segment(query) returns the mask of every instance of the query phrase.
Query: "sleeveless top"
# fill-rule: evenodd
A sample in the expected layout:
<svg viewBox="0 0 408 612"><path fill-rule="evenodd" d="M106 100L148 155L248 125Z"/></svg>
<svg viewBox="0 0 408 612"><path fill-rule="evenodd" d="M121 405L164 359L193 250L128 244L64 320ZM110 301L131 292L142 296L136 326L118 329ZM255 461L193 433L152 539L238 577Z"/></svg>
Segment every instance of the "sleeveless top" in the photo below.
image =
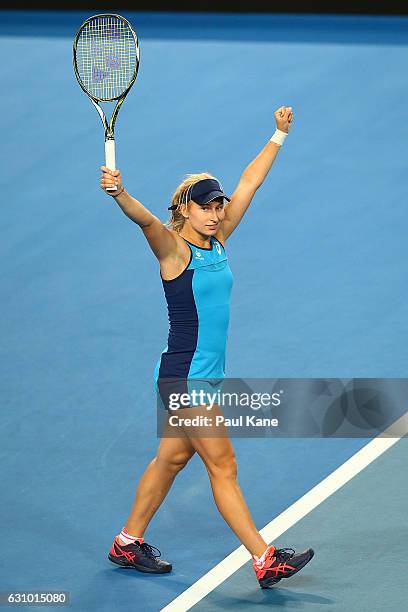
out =
<svg viewBox="0 0 408 612"><path fill-rule="evenodd" d="M230 297L233 279L224 247L215 237L210 238L210 248L203 248L195 245L184 239L190 248L190 260L188 265L179 276L171 280L162 279L164 291L168 306L169 326L168 342L156 366L155 373L155 380L162 378L223 378L225 374L225 358L230 306Z"/></svg>

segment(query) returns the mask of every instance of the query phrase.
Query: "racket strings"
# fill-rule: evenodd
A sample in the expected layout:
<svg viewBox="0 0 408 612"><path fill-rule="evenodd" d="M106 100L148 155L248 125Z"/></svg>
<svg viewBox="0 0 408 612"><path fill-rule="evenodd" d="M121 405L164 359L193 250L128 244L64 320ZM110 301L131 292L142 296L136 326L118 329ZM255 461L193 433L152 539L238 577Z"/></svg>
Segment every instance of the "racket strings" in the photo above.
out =
<svg viewBox="0 0 408 612"><path fill-rule="evenodd" d="M76 50L76 62L78 74L85 89L94 97L101 100L113 100L119 98L129 87L133 81L137 72L139 60L139 52L137 40L132 30L127 23L115 16L96 17L88 21L81 30L77 39Z"/></svg>

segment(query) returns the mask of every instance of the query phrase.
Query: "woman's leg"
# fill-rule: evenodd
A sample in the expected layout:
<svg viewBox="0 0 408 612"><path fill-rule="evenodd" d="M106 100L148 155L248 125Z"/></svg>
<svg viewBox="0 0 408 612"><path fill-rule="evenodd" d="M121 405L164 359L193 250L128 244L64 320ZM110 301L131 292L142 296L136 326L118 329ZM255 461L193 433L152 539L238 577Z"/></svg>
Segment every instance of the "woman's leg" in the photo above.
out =
<svg viewBox="0 0 408 612"><path fill-rule="evenodd" d="M188 438L181 431L181 436L176 438L162 438L156 455L146 469L139 482L133 506L125 526L129 534L138 537L142 537L147 526L167 494L178 472L183 468L196 451Z"/></svg>
<svg viewBox="0 0 408 612"><path fill-rule="evenodd" d="M217 432L210 431L216 437L205 437L205 428L182 427L195 450L199 454L205 465L209 476L215 502L219 511L227 523L250 553L259 557L264 553L268 545L263 539L256 528L237 481L237 468L234 450L231 442L227 435L227 430L217 427ZM178 411L181 416L185 416L188 410L190 417L199 414L205 416L210 415L214 417L214 409L210 413L204 408L191 408Z"/></svg>

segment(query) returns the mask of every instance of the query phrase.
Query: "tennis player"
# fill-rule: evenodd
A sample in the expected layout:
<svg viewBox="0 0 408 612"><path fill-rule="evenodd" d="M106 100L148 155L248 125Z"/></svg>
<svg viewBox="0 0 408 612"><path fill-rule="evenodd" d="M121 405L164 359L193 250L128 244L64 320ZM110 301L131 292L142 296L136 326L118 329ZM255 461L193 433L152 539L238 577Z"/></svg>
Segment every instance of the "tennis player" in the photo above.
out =
<svg viewBox="0 0 408 612"><path fill-rule="evenodd" d="M240 222L258 189L265 179L287 135L293 119L293 108L282 106L275 113L276 131L258 155L245 169L231 198L226 195L219 181L207 173L191 174L178 186L172 198L171 217L166 225L126 191L119 170L112 171L102 166L101 188L115 200L124 213L141 228L154 254L159 261L161 277L168 306L170 326L168 342L158 361L155 372L156 386L165 408L169 408L167 395L161 381L193 379L222 379L225 375L225 356L232 277L224 245ZM207 469L216 505L223 518L252 556L255 574L262 588L268 588L282 579L293 576L311 560L314 554L312 549L297 553L291 548L278 549L264 541L254 524L237 480L237 467L232 443L228 436L209 437L192 435L195 430L185 426L177 437L162 437L156 454L139 481L133 506L125 526L115 538L108 556L111 561L121 566L152 573L166 573L172 570L171 564L160 558L160 551L144 541L145 530L168 492L176 476L197 452ZM206 408L192 406L178 410L178 415ZM117 187L108 193L106 187Z"/></svg>

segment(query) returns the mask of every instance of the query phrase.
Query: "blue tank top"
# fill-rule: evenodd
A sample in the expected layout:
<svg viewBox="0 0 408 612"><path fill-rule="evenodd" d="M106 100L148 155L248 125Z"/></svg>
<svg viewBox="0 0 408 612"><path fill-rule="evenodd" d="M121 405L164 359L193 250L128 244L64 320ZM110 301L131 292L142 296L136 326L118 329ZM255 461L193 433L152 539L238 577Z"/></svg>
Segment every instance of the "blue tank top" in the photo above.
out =
<svg viewBox="0 0 408 612"><path fill-rule="evenodd" d="M155 378L222 378L225 374L225 357L230 307L230 297L233 281L233 277L223 245L215 238L211 236L209 248L202 248L186 241L190 249L190 261L185 270L175 280L162 280L168 307L169 329L168 343L161 356L155 370Z"/></svg>

